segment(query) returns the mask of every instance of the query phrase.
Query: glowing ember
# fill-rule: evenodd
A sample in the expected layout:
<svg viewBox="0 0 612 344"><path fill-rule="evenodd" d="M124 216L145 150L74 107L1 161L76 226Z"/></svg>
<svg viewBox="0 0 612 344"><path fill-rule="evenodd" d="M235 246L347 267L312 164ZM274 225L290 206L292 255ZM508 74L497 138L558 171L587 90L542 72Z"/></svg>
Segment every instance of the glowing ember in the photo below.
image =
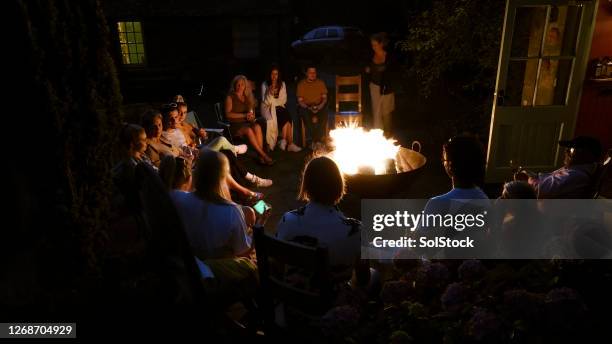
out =
<svg viewBox="0 0 612 344"><path fill-rule="evenodd" d="M358 173L360 169L369 168L373 169L375 174L385 174L386 172L389 159L395 159L401 146L395 145L396 140L385 138L381 129L365 130L360 127L349 127L340 128L330 131L330 136L335 149L330 153L330 157L336 161L343 173L351 175Z"/></svg>

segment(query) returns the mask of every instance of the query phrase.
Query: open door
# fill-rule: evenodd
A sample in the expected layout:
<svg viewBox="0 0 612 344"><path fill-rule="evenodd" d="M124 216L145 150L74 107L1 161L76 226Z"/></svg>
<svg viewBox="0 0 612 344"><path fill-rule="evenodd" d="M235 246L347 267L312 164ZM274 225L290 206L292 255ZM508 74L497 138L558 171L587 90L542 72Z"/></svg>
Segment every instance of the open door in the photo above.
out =
<svg viewBox="0 0 612 344"><path fill-rule="evenodd" d="M552 171L563 163L563 152L558 146L558 140L569 138L573 135L582 85L586 70L594 23L594 12L597 7L596 1L582 1L508 0L505 15L488 147L486 181L493 183L511 179L513 170L520 166L535 171Z"/></svg>

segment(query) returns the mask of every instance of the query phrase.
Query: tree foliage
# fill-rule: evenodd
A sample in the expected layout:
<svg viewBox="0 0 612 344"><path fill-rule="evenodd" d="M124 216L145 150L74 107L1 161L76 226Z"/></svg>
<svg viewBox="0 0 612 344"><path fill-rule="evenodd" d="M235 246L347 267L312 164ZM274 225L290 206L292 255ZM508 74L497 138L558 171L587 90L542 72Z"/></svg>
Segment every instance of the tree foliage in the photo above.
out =
<svg viewBox="0 0 612 344"><path fill-rule="evenodd" d="M38 227L49 260L61 257L69 262L74 273L96 270L96 258L104 238L110 211L112 154L121 118L119 107L122 101L114 62L110 54L109 30L98 0L78 1L18 1L15 8L16 30L14 36L16 40L16 57L11 66L20 76L11 89L15 93L14 100L23 105L23 112L15 125L27 128L26 144L34 137L35 151L42 154L13 155L15 171L29 194L23 227Z"/></svg>
<svg viewBox="0 0 612 344"><path fill-rule="evenodd" d="M495 82L495 73L497 66L505 1L501 0L486 1L480 0L434 0L430 8L415 15L411 23L408 36L399 43L399 48L413 57L413 63L408 70L420 80L423 94L428 95L442 77L450 82L451 87L450 91L456 93L462 92L471 97L481 98L491 91Z"/></svg>

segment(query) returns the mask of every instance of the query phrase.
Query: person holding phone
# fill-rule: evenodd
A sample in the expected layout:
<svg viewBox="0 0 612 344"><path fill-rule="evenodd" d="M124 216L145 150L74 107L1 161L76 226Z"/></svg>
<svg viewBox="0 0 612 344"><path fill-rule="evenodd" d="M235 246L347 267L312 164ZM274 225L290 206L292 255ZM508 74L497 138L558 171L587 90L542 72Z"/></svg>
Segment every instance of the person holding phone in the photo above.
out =
<svg viewBox="0 0 612 344"><path fill-rule="evenodd" d="M271 206L263 200L259 200L253 207L257 214L262 215L271 208Z"/></svg>
<svg viewBox="0 0 612 344"><path fill-rule="evenodd" d="M175 193L173 198L180 217L184 225L188 240L195 256L209 266L217 280L223 285L231 286L244 285L244 281L252 281L256 284L256 265L252 260L253 247L250 226L263 226L270 215L270 210L264 210L262 214L257 214L252 208L240 206L230 200L226 184L226 179L229 175L229 164L226 156L218 152L206 149L201 151L196 163L193 179L193 184L195 191ZM254 285L249 285L243 292L254 289Z"/></svg>

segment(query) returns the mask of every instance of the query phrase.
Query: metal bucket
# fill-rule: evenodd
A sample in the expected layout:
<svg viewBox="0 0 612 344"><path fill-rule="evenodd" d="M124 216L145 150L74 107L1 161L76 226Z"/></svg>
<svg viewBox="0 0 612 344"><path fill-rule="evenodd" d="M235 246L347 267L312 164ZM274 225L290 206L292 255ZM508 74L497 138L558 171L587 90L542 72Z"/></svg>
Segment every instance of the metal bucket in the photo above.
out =
<svg viewBox="0 0 612 344"><path fill-rule="evenodd" d="M350 196L360 199L373 198L393 198L393 195L401 191L407 190L413 184L426 162L426 157L420 153L421 149L421 144L417 141L413 141L410 149L400 147L395 159L396 169L397 173L373 175L375 174L356 174L346 176L347 192Z"/></svg>

